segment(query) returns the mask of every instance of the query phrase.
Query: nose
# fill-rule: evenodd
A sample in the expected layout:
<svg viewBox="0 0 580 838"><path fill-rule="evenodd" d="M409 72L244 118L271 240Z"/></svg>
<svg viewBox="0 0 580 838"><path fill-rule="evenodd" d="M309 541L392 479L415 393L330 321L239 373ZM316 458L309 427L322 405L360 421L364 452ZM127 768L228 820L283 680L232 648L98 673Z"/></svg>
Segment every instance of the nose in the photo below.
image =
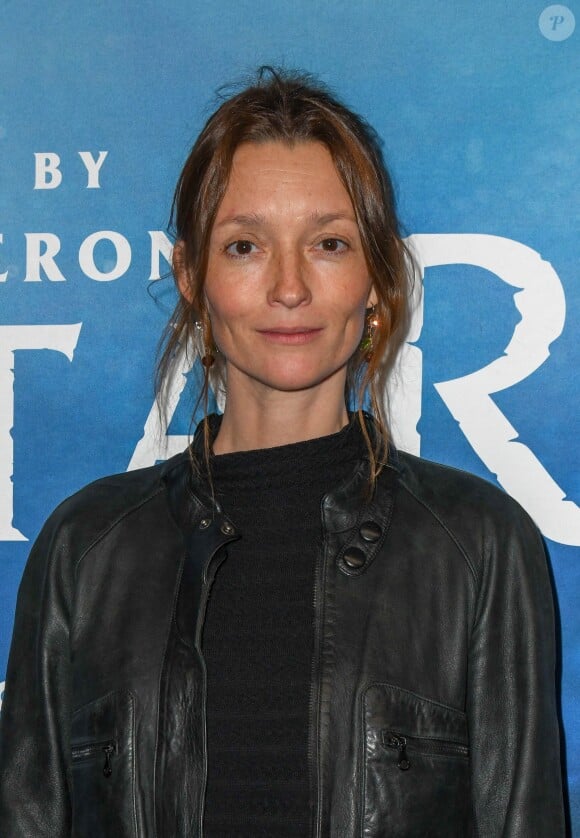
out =
<svg viewBox="0 0 580 838"><path fill-rule="evenodd" d="M292 249L277 252L272 269L272 283L267 297L270 304L278 304L291 309L310 302L311 294L307 279L307 268L302 259L300 253Z"/></svg>

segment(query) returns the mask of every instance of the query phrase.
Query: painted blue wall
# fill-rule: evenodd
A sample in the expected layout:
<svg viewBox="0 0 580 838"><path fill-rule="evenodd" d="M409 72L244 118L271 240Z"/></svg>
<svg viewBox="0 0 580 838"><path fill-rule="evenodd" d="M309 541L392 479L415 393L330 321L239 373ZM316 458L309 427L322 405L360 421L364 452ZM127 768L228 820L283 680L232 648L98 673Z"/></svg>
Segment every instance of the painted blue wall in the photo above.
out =
<svg viewBox="0 0 580 838"><path fill-rule="evenodd" d="M174 301L170 279L151 279L151 235L166 228L173 185L192 141L212 109L215 88L265 63L304 68L320 75L379 130L396 183L402 220L424 260L423 327L415 342L415 400L420 397L420 420L399 408L401 422L423 455L471 470L510 489L533 513L547 538L559 600L563 640L562 699L573 823L580 832L580 482L576 385L579 356L580 289L578 278L580 104L578 31L573 31L574 4L549 9L541 2L466 4L458 3L300 0L290 3L238 0L78 4L66 0L3 5L0 59L0 537L0 681L4 676L17 587L30 544L50 510L64 497L99 475L128 469L152 408L152 376L157 340ZM492 369L484 398L495 412L470 430L434 385L470 375L504 357L507 346L510 386L498 386L499 368ZM171 436L187 434L192 387L185 390L169 430ZM471 265L453 255L459 234L488 234L474 249ZM98 174L98 188L87 188L88 172L80 152L108 152ZM502 415L525 456L506 466L514 445L497 431ZM60 246L52 262L36 267L35 250ZM59 157L60 185L52 189L59 176L46 173L46 154ZM103 233L92 251L90 235L112 230L120 251ZM525 269L520 244L540 255ZM507 273L482 263L496 253ZM458 385L469 409L471 378ZM526 342L520 356L514 332L518 323ZM433 247L449 254L436 264ZM161 274L169 267L161 255Z"/></svg>

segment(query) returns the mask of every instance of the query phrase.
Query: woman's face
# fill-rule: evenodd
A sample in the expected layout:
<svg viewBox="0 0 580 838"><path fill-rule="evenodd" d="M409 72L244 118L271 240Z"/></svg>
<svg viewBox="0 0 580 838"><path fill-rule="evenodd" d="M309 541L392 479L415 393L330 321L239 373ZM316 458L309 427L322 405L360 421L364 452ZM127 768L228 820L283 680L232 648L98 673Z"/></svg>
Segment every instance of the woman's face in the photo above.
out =
<svg viewBox="0 0 580 838"><path fill-rule="evenodd" d="M333 380L342 398L347 364L359 344L364 327L365 310L375 299L351 200L324 145L311 141L290 146L280 142L242 144L235 153L230 179L213 226L205 288L205 295L215 343L226 359L228 392L240 385L259 391L301 391Z"/></svg>

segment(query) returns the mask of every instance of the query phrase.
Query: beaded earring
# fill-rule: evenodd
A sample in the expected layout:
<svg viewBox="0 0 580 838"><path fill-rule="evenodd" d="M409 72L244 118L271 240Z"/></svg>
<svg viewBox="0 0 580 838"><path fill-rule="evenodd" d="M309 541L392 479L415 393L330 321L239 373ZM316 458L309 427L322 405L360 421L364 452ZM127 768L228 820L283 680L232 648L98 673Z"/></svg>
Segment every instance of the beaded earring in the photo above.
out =
<svg viewBox="0 0 580 838"><path fill-rule="evenodd" d="M367 362L371 360L374 352L375 344L375 338L376 332L380 324L376 311L376 306L373 305L366 310L365 329L359 348L364 357Z"/></svg>
<svg viewBox="0 0 580 838"><path fill-rule="evenodd" d="M213 348L209 345L209 341L207 339L207 330L204 323L200 321L196 321L195 324L197 349L203 366L207 371L215 362L215 357Z"/></svg>

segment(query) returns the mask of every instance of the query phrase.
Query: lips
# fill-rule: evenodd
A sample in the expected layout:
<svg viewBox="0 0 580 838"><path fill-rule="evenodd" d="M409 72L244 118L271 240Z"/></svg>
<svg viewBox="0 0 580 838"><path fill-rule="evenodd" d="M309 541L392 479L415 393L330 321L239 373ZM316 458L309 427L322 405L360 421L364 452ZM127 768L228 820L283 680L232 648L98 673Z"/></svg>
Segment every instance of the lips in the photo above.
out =
<svg viewBox="0 0 580 838"><path fill-rule="evenodd" d="M287 327L280 326L267 329L261 329L257 332L268 341L288 345L300 345L312 341L322 332L322 328L316 328L303 326Z"/></svg>

